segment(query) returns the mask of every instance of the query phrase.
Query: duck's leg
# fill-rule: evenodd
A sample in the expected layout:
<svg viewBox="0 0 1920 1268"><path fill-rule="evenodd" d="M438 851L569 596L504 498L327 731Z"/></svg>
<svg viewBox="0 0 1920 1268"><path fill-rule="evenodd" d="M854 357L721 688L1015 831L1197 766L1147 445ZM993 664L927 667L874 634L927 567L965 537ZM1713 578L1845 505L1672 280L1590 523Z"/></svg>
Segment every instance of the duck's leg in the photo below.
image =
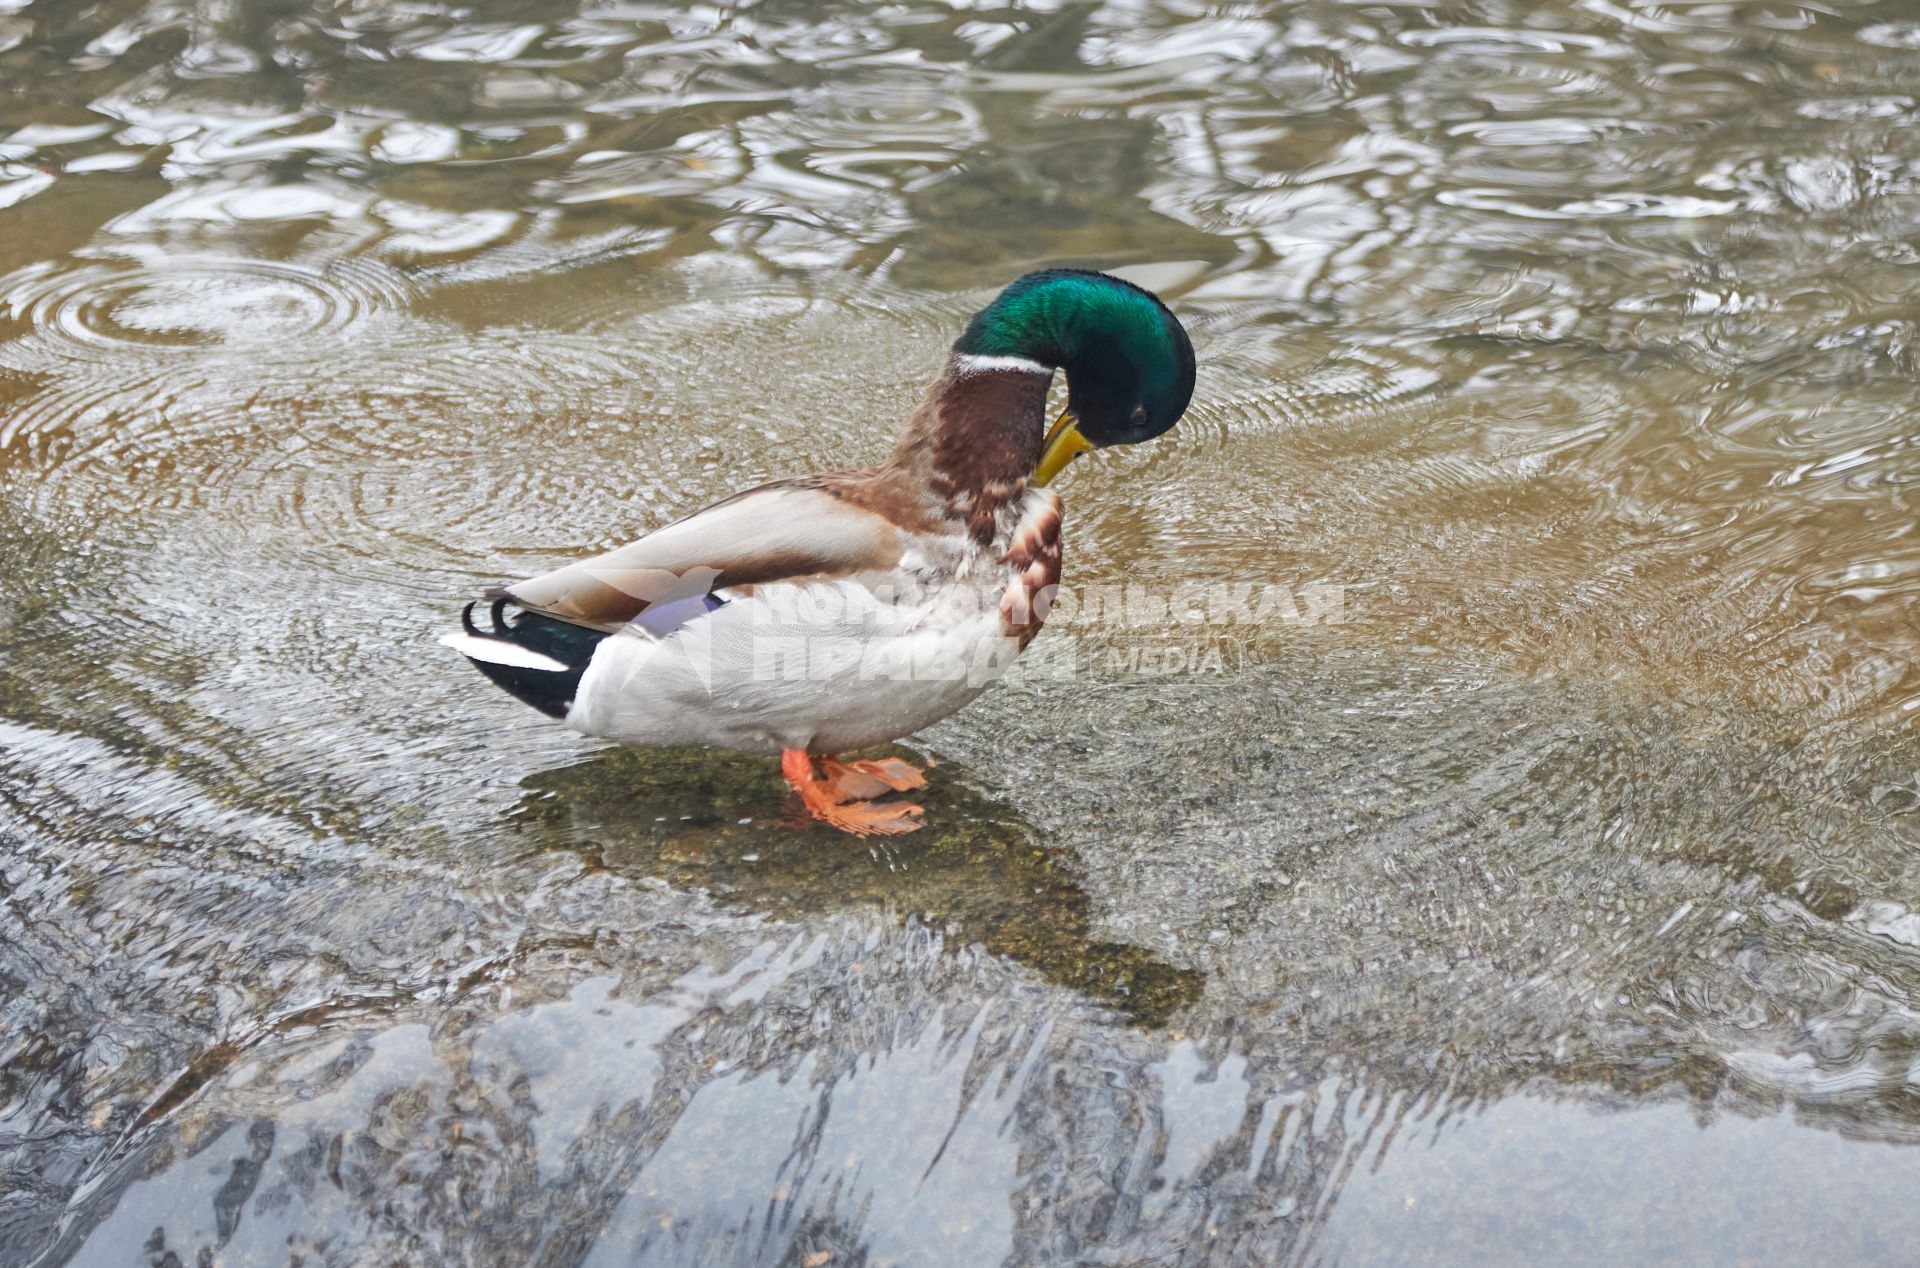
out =
<svg viewBox="0 0 1920 1268"><path fill-rule="evenodd" d="M831 758L826 758L827 780L816 777L811 757L802 749L785 749L782 754L782 774L812 816L831 826L858 836L903 834L921 828L922 807L912 804L879 804L855 797L870 797L895 788L918 787L925 783L917 771L904 762L899 763L918 781L896 784L880 774L857 769L868 765L881 766L885 763L856 763L846 767ZM887 773L897 779L904 777L890 769Z"/></svg>

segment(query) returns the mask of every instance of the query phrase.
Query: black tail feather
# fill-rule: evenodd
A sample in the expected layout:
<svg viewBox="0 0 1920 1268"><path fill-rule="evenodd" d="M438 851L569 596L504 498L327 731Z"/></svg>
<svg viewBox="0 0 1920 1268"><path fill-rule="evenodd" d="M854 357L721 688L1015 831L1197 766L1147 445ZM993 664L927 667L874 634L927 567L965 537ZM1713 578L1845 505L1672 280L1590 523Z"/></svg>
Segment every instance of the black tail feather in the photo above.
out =
<svg viewBox="0 0 1920 1268"><path fill-rule="evenodd" d="M490 612L492 631L482 631L473 620L474 603L467 604L462 613L462 625L468 635L510 643L550 658L568 667L564 670L545 670L498 664L468 657L478 670L515 697L554 718L564 718L572 704L582 676L605 632L522 610L509 622L504 611L509 599L502 597L493 602Z"/></svg>

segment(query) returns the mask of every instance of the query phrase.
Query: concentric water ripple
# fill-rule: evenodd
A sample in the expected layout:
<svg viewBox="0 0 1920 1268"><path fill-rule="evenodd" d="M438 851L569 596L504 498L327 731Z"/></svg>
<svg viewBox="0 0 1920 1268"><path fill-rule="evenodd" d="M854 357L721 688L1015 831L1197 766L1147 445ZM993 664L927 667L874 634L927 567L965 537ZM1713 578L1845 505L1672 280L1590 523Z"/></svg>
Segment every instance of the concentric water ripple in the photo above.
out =
<svg viewBox="0 0 1920 1268"><path fill-rule="evenodd" d="M63 267L52 263L30 266L0 278L0 313L28 329L30 338L0 344L0 366L29 374L51 368L34 363L37 355L95 362L113 356L166 356L178 348L241 348L335 335L361 319L406 306L410 290L402 279L376 266L352 261L319 270L272 260L150 254L126 263L82 262Z"/></svg>

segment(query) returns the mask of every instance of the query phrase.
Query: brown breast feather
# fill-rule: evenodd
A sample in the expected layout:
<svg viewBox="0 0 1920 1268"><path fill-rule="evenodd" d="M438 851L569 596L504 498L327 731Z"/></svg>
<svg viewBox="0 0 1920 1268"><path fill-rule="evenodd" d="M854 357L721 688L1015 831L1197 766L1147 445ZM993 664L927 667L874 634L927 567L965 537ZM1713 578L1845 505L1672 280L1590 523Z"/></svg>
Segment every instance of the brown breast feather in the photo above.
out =
<svg viewBox="0 0 1920 1268"><path fill-rule="evenodd" d="M967 371L956 358L933 384L907 426L888 466L910 475L915 487L931 492L945 518L959 520L975 542L985 547L995 536L1000 508L1023 492L1025 480L1037 463L1044 436L1046 398L1050 375L1023 370Z"/></svg>
<svg viewBox="0 0 1920 1268"><path fill-rule="evenodd" d="M1039 631L1059 585L1062 568L1062 537L1063 507L1058 495L1046 489L1037 508L1028 512L1015 530L1002 562L1016 571L1001 600L999 612L1005 635L1017 638L1023 651Z"/></svg>

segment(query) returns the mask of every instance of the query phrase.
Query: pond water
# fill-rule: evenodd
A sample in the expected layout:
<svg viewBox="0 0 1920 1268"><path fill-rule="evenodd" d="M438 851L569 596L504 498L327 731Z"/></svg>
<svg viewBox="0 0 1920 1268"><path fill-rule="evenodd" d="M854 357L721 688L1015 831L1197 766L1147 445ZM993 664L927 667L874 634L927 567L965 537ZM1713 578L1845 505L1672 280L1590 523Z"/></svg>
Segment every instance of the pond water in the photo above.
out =
<svg viewBox="0 0 1920 1268"><path fill-rule="evenodd" d="M1914 384L1920 353L1920 9L1840 0L696 5L550 0L0 0L0 1263L987 1264L1909 1261L1920 1234L1920 542ZM1038 642L1063 672L1021 676L903 747L935 764L925 832L877 845L806 826L767 759L597 747L518 705L433 642L475 590L621 540L756 480L878 458L970 311L1019 271L1052 263L1121 268L1164 291L1193 331L1202 370L1190 417L1162 442L1081 462L1065 479L1070 587L1252 585L1300 604L1225 632L1152 614L1055 622Z"/></svg>

